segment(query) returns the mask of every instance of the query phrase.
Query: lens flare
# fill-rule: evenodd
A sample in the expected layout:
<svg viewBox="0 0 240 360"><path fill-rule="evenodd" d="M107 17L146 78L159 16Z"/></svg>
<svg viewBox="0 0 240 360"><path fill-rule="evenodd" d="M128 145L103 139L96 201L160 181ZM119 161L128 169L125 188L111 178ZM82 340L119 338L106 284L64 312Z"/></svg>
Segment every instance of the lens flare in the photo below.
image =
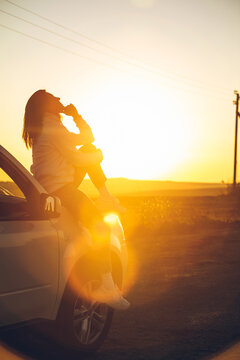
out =
<svg viewBox="0 0 240 360"><path fill-rule="evenodd" d="M117 214L113 213L107 213L109 214L105 215L104 220L104 222L110 225L116 225L114 224L118 223L119 219Z"/></svg>
<svg viewBox="0 0 240 360"><path fill-rule="evenodd" d="M90 234L89 231L82 231L81 236L78 235L68 246L65 252L64 265L65 275L71 290L87 301L93 302L96 301L104 303L108 302L116 296L115 292L108 291L106 292L101 290L102 278L102 263L104 262L107 245L105 230L101 231L101 226L96 226L96 230L94 227L94 234ZM128 264L126 273L124 274L124 279L123 284L117 282L117 277L115 280L123 294L127 294L134 285L138 276L138 270L139 266L135 252L131 247L127 245L128 253ZM123 252L126 245L123 234L122 227L118 215L112 212L104 215L104 220L105 224L101 222L104 228L108 225L114 232L121 242L122 240ZM90 240L92 235L96 241L95 240L92 244ZM121 272L117 266L116 270ZM125 268L124 263L122 268ZM126 258L123 262L127 260Z"/></svg>
<svg viewBox="0 0 240 360"><path fill-rule="evenodd" d="M136 252L134 248L128 244L127 246L128 250L128 262L127 273L126 273L122 288L122 293L125 295L127 295L134 286L136 284L139 273L139 260Z"/></svg>

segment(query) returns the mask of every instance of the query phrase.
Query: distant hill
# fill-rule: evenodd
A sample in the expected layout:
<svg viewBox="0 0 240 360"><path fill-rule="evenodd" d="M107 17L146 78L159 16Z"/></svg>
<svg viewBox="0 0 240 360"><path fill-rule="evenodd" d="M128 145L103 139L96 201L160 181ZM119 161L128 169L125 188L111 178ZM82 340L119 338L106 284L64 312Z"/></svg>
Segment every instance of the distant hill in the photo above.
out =
<svg viewBox="0 0 240 360"><path fill-rule="evenodd" d="M117 196L215 196L227 193L228 185L215 183L202 183L182 182L166 181L144 180L132 180L124 178L111 178L107 180L107 185L111 193ZM97 191L89 179L85 179L79 188L81 190L91 197L97 197L98 193ZM20 195L20 192L12 182L7 182L1 181L0 185L7 189L11 192Z"/></svg>
<svg viewBox="0 0 240 360"><path fill-rule="evenodd" d="M228 187L226 184L214 183L205 183L183 182L166 181L150 180L134 180L123 178L111 178L107 180L107 185L111 193L120 196L128 195L137 196L179 196L213 196L220 195L226 193ZM93 185L89 179L85 179L79 188L90 196L94 197L97 196L97 192Z"/></svg>
<svg viewBox="0 0 240 360"><path fill-rule="evenodd" d="M0 181L0 189L1 191L1 187L2 187L7 190L12 194L16 196L23 197L25 196L23 194L16 184L11 181Z"/></svg>

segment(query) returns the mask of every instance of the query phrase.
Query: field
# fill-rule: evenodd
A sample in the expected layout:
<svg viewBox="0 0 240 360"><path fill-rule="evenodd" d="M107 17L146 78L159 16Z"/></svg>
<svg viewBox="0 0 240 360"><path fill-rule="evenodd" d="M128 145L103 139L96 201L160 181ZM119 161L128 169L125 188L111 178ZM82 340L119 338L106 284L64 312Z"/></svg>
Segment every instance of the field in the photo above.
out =
<svg viewBox="0 0 240 360"><path fill-rule="evenodd" d="M215 196L189 197L177 196L148 196L122 197L121 202L128 210L122 219L130 252L129 284L131 285L127 297L132 305L128 312L116 313L107 339L97 354L85 357L89 359L113 360L128 359L179 360L210 359L212 354L226 347L240 337L240 202L238 196ZM41 359L68 359L61 350L30 335L27 342L6 339L8 345L14 347L23 354L24 358Z"/></svg>

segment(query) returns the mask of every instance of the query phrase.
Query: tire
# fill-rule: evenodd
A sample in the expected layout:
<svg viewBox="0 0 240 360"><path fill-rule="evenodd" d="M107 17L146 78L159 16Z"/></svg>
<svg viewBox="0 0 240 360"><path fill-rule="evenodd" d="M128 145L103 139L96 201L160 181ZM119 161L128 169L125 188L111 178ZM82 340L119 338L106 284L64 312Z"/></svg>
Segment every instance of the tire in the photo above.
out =
<svg viewBox="0 0 240 360"><path fill-rule="evenodd" d="M72 351L93 352L99 348L105 339L111 326L114 310L105 304L87 300L68 287L64 296L62 305L60 311L58 322L62 336L61 336L64 347ZM87 287L92 287L96 281L89 281L84 285Z"/></svg>

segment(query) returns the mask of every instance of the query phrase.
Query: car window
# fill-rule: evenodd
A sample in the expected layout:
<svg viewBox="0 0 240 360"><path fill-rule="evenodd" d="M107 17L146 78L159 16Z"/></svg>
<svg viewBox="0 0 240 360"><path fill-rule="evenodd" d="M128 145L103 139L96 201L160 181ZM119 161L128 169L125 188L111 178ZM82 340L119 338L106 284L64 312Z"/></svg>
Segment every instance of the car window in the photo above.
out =
<svg viewBox="0 0 240 360"><path fill-rule="evenodd" d="M31 213L29 209L27 201L23 193L16 183L8 176L4 170L0 166L0 221L19 220L26 220L30 218Z"/></svg>
<svg viewBox="0 0 240 360"><path fill-rule="evenodd" d="M0 197L3 196L12 196L16 197L25 198L24 194L23 193L16 183L8 176L4 170L0 167Z"/></svg>

